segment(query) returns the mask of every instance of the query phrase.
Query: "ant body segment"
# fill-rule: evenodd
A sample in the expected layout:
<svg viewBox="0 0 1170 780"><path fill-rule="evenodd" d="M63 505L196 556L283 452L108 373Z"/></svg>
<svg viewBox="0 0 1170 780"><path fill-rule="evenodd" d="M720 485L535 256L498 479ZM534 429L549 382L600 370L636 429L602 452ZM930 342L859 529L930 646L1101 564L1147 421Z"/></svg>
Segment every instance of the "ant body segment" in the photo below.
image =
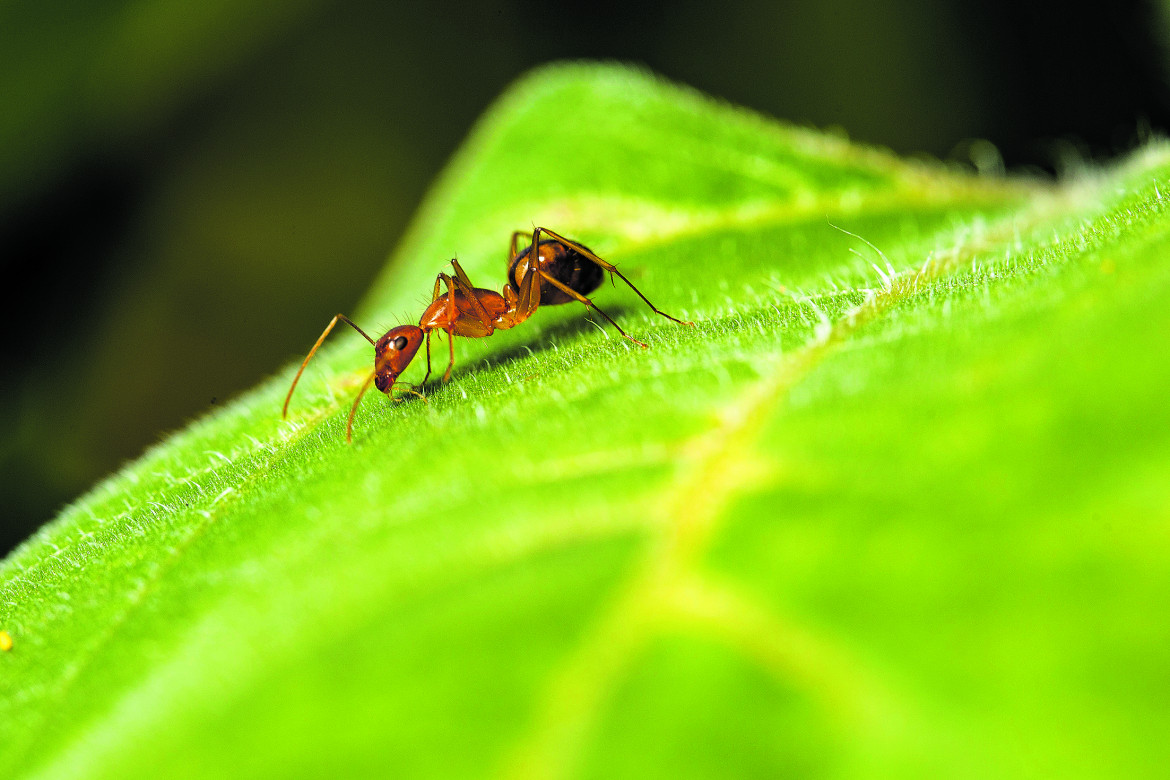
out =
<svg viewBox="0 0 1170 780"><path fill-rule="evenodd" d="M601 285L606 271L620 278L656 313L679 324L694 325L659 310L613 265L599 257L586 247L543 227L533 230L531 245L518 251L518 239L527 232L517 230L512 234L507 261L507 281L500 293L474 286L457 261L452 259L453 274L439 273L434 284L431 302L420 318L418 325L403 325L392 328L376 341L347 317L339 313L333 318L300 366L284 402L282 416L287 417L288 406L298 381L309 361L339 321L349 325L374 346L374 369L362 385L352 405L347 422L346 439L351 442L353 421L361 399L371 383L388 396L400 376L426 341L427 370L420 388L431 375L430 338L432 331L441 330L448 334L450 360L442 382L449 381L454 365L454 337L486 337L498 330L506 330L524 322L541 306L558 305L577 301L598 312L625 338L645 348L647 344L630 336L586 296ZM415 385L408 391L422 397Z"/></svg>

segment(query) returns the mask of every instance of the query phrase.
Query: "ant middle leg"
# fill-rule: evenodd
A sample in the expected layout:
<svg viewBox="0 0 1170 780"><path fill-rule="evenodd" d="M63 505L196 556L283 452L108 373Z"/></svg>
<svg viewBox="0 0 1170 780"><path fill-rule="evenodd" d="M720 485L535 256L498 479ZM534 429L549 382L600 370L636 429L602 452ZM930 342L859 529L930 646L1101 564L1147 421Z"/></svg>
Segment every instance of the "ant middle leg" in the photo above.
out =
<svg viewBox="0 0 1170 780"><path fill-rule="evenodd" d="M475 287L466 273L456 259L450 260L456 274L452 280L454 284L472 306L472 313L480 322L486 332L482 335L491 335L496 329L493 319L484 306L480 298L480 291Z"/></svg>
<svg viewBox="0 0 1170 780"><path fill-rule="evenodd" d="M455 296L454 285L451 277L444 273L439 273L439 279L446 284L448 301L447 312L448 327L446 331L448 336L450 355L449 363L441 381L445 384L449 381L453 370L455 360L454 343L454 323L457 318L457 309L455 303Z"/></svg>
<svg viewBox="0 0 1170 780"><path fill-rule="evenodd" d="M448 337L450 355L448 366L443 376L442 381L445 385L450 379L454 366L455 361L454 340L455 336L452 327L452 329L444 331Z"/></svg>
<svg viewBox="0 0 1170 780"><path fill-rule="evenodd" d="M627 278L611 263L602 259L590 250L582 245L566 238L544 227L537 227L533 233L532 247L538 246L539 234L542 232L565 247L577 252L592 261L605 270L620 278L656 313L679 324L693 326L694 322L681 320L660 310Z"/></svg>
<svg viewBox="0 0 1170 780"><path fill-rule="evenodd" d="M454 277L440 272L437 284L441 282L446 285L447 292L446 323L441 327L448 335L450 358L448 367L443 377L443 383L449 382L453 369L455 360L454 341L456 330L462 319L468 313L480 322L483 332L463 335L490 335L495 329L492 318L488 313L480 299L477 290L472 285L467 275L456 260L451 260L455 273ZM470 312L459 310L463 304L456 305L457 291L470 306Z"/></svg>

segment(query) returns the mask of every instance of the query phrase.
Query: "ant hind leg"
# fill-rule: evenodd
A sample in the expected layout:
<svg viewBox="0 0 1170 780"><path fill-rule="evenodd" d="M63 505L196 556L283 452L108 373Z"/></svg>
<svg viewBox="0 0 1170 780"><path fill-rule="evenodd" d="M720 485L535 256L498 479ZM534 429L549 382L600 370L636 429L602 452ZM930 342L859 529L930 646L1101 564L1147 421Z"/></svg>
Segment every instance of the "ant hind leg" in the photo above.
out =
<svg viewBox="0 0 1170 780"><path fill-rule="evenodd" d="M625 332L611 317L598 307L587 297L576 291L547 274L542 271L541 275L546 282L561 290L586 306L602 315L606 320L610 322L619 333L625 338L644 348L648 348L648 344L634 338Z"/></svg>
<svg viewBox="0 0 1170 780"><path fill-rule="evenodd" d="M508 271L512 263L516 258L519 253L518 238L527 235L527 231L521 231L517 230L512 232L510 242L507 262L509 267Z"/></svg>
<svg viewBox="0 0 1170 780"><path fill-rule="evenodd" d="M620 278L656 313L679 324L693 326L694 322L681 320L660 310L627 278L612 264L599 257L589 249L578 243L570 240L546 228L539 227L535 230L532 243L536 246L538 235L542 232L565 247L577 252L595 263L605 270Z"/></svg>

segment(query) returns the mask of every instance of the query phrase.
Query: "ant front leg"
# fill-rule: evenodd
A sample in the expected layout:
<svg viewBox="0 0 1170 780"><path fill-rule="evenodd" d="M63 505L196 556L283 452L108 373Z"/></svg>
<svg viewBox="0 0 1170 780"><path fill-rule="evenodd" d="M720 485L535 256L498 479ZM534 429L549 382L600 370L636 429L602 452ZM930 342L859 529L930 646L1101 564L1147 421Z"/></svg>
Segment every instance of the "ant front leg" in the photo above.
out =
<svg viewBox="0 0 1170 780"><path fill-rule="evenodd" d="M392 387L402 384L407 385L407 389L400 395L391 399L395 402L402 402L407 394L416 396L426 404L429 404L427 397L419 391L419 386L408 383L395 383Z"/></svg>
<svg viewBox="0 0 1170 780"><path fill-rule="evenodd" d="M425 334L425 342L427 365L426 373L422 382L418 387L424 387L432 371L430 337L431 333L428 329Z"/></svg>
<svg viewBox="0 0 1170 780"><path fill-rule="evenodd" d="M425 344L427 363L427 368L423 379L419 386L424 388L432 372L431 349L430 339L431 333L429 329L425 333ZM436 278L433 288L431 303L433 304L440 296L443 274L440 273Z"/></svg>
<svg viewBox="0 0 1170 780"><path fill-rule="evenodd" d="M679 324L693 326L694 322L681 320L660 310L631 282L611 263L607 262L579 243L570 240L546 228L537 227L533 235L533 246L537 245L538 236L542 232L565 247L579 253L595 263L603 269L620 278L656 313Z"/></svg>
<svg viewBox="0 0 1170 780"><path fill-rule="evenodd" d="M447 324L444 329L448 334L451 352L450 364L444 377L444 382L449 380L454 363L454 338L456 329L462 321L465 328L469 323L463 318L469 313L479 321L482 331L478 333L465 329L461 335L471 335L484 336L491 335L495 330L494 320L488 312L479 297L480 293L473 285L457 260L451 261L455 274L454 278L441 273L441 278L447 287L448 305ZM461 312L455 304L457 290L470 309L470 313L465 309Z"/></svg>

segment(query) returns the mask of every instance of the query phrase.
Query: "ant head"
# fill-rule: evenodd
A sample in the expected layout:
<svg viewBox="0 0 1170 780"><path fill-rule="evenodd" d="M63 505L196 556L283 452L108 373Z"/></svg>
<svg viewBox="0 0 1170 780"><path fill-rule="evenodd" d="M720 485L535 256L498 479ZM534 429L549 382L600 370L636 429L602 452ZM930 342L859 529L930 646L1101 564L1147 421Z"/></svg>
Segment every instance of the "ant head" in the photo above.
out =
<svg viewBox="0 0 1170 780"><path fill-rule="evenodd" d="M423 342L424 332L420 327L406 325L393 328L375 342L375 384L380 392L389 393L396 379L407 367Z"/></svg>

